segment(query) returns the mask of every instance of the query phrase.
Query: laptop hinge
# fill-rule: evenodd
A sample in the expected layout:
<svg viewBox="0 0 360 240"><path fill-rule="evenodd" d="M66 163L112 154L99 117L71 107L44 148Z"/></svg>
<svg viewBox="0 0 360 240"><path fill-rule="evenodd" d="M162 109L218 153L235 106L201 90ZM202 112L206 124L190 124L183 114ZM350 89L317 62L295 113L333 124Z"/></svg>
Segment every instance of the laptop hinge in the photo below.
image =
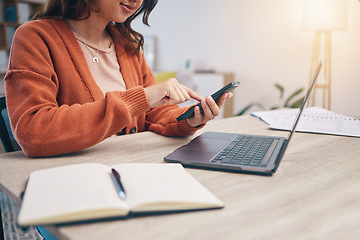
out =
<svg viewBox="0 0 360 240"><path fill-rule="evenodd" d="M279 155L279 156L274 164L275 164L276 167L273 169L273 173L275 173L277 169L284 154L288 144L288 139L286 139L282 145Z"/></svg>

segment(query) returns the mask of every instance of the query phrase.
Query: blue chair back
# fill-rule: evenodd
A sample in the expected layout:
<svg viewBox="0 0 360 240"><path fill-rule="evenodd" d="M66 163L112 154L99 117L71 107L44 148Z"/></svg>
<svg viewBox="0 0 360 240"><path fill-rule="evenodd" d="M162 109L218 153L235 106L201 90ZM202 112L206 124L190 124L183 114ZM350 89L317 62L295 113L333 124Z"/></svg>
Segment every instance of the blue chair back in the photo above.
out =
<svg viewBox="0 0 360 240"><path fill-rule="evenodd" d="M6 104L6 100L5 96L1 97L0 98L0 136L5 152L9 152L22 150L18 144L15 139L11 128L8 114Z"/></svg>

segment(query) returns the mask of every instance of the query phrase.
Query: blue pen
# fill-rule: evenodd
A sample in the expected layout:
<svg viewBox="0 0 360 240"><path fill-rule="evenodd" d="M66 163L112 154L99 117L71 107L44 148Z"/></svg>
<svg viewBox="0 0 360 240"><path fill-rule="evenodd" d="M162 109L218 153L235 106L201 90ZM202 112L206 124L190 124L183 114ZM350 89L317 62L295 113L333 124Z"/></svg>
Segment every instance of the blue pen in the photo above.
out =
<svg viewBox="0 0 360 240"><path fill-rule="evenodd" d="M124 188L121 182L120 175L115 169L112 169L112 174L114 178L115 182L115 184L119 193L120 198L124 200L126 199L125 189Z"/></svg>

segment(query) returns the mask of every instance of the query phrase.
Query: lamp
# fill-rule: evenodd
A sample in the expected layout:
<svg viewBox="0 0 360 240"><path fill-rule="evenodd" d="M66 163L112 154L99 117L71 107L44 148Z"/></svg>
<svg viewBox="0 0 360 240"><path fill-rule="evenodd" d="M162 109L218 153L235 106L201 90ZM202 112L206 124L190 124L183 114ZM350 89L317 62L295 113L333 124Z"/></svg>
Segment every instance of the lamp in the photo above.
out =
<svg viewBox="0 0 360 240"><path fill-rule="evenodd" d="M323 50L324 68L324 79L323 83L319 82L315 85L313 94L309 101L308 106L315 106L316 93L318 90L322 90L322 104L323 108L331 109L331 43L331 32L334 31L347 30L347 15L348 7L347 2L336 0L314 0L306 2L303 21L303 28L309 30L315 31L310 73L310 81L319 59L321 50ZM321 48L322 44L325 47Z"/></svg>

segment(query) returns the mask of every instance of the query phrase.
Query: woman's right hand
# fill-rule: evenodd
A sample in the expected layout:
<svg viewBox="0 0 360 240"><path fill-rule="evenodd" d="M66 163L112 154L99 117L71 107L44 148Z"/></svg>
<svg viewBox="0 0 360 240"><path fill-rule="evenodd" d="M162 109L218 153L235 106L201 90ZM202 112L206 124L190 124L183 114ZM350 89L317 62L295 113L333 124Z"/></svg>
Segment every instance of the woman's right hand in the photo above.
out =
<svg viewBox="0 0 360 240"><path fill-rule="evenodd" d="M165 104L171 105L181 103L188 100L192 98L198 101L205 99L199 95L195 92L189 88L179 83L174 77L170 79L166 80L157 84L147 87L144 90L148 100L151 108L153 108Z"/></svg>

